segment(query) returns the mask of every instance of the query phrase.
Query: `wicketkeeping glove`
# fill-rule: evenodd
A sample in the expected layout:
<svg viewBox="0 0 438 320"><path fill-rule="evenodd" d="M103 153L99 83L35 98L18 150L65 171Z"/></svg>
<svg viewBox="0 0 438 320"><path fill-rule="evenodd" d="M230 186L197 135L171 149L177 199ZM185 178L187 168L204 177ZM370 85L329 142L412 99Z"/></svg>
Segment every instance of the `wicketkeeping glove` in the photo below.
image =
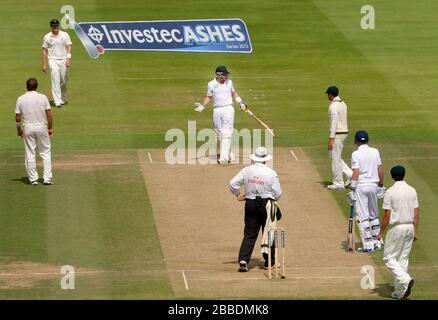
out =
<svg viewBox="0 0 438 320"><path fill-rule="evenodd" d="M354 191L350 191L347 195L347 202L351 205L349 206L354 206L356 201L357 200L356 195Z"/></svg>
<svg viewBox="0 0 438 320"><path fill-rule="evenodd" d="M240 108L242 111L246 111L247 109L247 107L245 103L243 102L240 103Z"/></svg>
<svg viewBox="0 0 438 320"><path fill-rule="evenodd" d="M195 105L197 108L193 109L197 112L202 112L205 108L205 106L198 102L196 102Z"/></svg>
<svg viewBox="0 0 438 320"><path fill-rule="evenodd" d="M386 192L386 188L384 187L378 187L377 191L377 195L378 199L380 199L384 198L385 192Z"/></svg>

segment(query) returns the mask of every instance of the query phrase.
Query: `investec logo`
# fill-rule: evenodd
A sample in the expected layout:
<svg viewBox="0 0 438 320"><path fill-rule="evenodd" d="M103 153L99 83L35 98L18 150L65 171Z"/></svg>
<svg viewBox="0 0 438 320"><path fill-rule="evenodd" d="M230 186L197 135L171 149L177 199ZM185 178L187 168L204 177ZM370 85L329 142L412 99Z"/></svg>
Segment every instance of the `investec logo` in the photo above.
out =
<svg viewBox="0 0 438 320"><path fill-rule="evenodd" d="M100 29L92 25L89 28L87 33L90 38L100 44L105 38L107 43L112 44L139 43L137 44L150 43L183 43L187 45L196 44L208 44L226 42L243 42L247 40L241 26L236 24L232 25L212 25L182 26L182 30L176 28L172 29L158 29L153 27L141 30L137 29L118 29L108 30L107 25L101 23Z"/></svg>

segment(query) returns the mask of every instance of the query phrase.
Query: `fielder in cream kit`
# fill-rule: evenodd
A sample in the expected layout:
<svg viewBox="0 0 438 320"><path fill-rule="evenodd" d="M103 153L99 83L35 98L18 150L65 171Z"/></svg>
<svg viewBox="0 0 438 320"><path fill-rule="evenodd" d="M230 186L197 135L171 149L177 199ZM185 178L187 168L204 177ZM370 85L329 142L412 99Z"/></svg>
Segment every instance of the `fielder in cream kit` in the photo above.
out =
<svg viewBox="0 0 438 320"><path fill-rule="evenodd" d="M343 100L339 97L339 89L335 86L331 86L326 91L326 93L330 102L328 113L329 113L329 134L328 145L329 157L331 158L332 162L333 181L327 188L332 190L343 189L351 183L352 171L348 165L342 160L342 154L344 143L348 136L347 111L347 106ZM347 182L344 184L343 174L345 174L347 178Z"/></svg>
<svg viewBox="0 0 438 320"><path fill-rule="evenodd" d="M52 94L55 106L59 108L66 103L67 87L68 76L67 73L67 69L70 65L71 61L71 55L72 43L69 34L59 29L59 21L55 19L50 21L51 31L44 36L42 47L42 68L43 72L47 72L47 59L49 65L52 84Z"/></svg>
<svg viewBox="0 0 438 320"><path fill-rule="evenodd" d="M239 103L242 111L246 110L246 106L234 88L232 80L228 79L228 75L230 74L225 66L218 66L215 71L216 75L215 79L209 82L206 96L203 101L203 103L195 103L196 106L195 111L202 112L213 97L214 105L213 119L215 131L217 135L218 143L220 147L220 155L218 161L221 164L226 164L235 160L234 155L231 150L232 137L234 126L234 117L235 111L233 105L233 96L237 103Z"/></svg>
<svg viewBox="0 0 438 320"><path fill-rule="evenodd" d="M36 164L36 149L38 148L39 154L43 161L44 170L43 175L45 185L52 185L51 148L50 136L53 134L52 123L52 115L49 102L46 96L37 92L38 83L35 78L31 78L26 81L27 92L19 97L16 104L15 116L17 131L17 135L24 139L25 153L25 165L30 184L34 185L38 185L38 174Z"/></svg>

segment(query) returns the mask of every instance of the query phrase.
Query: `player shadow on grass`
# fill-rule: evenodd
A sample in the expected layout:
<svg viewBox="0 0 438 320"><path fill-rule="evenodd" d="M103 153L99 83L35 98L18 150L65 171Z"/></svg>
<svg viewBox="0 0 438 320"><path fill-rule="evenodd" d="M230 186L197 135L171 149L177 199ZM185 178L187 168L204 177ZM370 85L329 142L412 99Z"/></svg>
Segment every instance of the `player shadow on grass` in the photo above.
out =
<svg viewBox="0 0 438 320"><path fill-rule="evenodd" d="M24 184L30 185L30 181L29 181L28 177L22 177L20 178L16 178L11 180L15 182L20 182ZM41 183L43 182L43 179L38 179L38 182Z"/></svg>
<svg viewBox="0 0 438 320"><path fill-rule="evenodd" d="M381 297L386 298L391 298L391 293L393 290L394 289L390 284L386 283L379 283L381 284L376 284L375 288L370 290L370 294L377 294Z"/></svg>
<svg viewBox="0 0 438 320"><path fill-rule="evenodd" d="M259 258L251 258L251 260L248 266L248 268L249 270L258 268L259 269L263 269L264 267L264 260ZM226 261L222 263L225 264L231 264L236 265L237 268L238 266L238 262L236 261Z"/></svg>
<svg viewBox="0 0 438 320"><path fill-rule="evenodd" d="M329 185L333 183L330 181L318 181L317 183L321 185L325 188Z"/></svg>

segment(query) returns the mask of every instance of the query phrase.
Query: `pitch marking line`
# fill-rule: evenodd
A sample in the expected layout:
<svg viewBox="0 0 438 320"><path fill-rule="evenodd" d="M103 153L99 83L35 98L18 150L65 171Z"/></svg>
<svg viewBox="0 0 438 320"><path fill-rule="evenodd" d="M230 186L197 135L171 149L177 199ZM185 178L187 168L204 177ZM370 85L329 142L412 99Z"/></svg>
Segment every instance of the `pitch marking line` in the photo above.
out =
<svg viewBox="0 0 438 320"><path fill-rule="evenodd" d="M109 270L103 271L75 271L75 274L102 274L109 273L118 274L116 273L125 274L140 274L151 273L156 271L160 271L162 269L155 269L157 270L150 269L152 270L136 271L113 271ZM360 270L361 266L347 266L345 267L290 267L285 270L298 270L319 269L324 270L330 269L334 270L339 269L339 270L348 269L356 269ZM0 277L17 276L34 276L57 275L62 274L58 272L39 272L33 273L29 273L0 273ZM206 269L190 269L192 270L184 269L186 270L178 269L169 269L168 272L173 272L182 273L184 279L187 281L187 276L186 278L185 272L208 272L217 271L219 270ZM410 266L409 269L423 269L438 268L438 265L433 265L429 266ZM303 277L295 276L295 278L318 278L318 276ZM373 268L380 269L386 269L386 266L376 266ZM227 270L220 270L222 272L227 272ZM339 276L333 276L332 278L341 277ZM287 278L294 278L294 276L291 276ZM238 279L244 279L243 277Z"/></svg>
<svg viewBox="0 0 438 320"><path fill-rule="evenodd" d="M148 153L148 158L149 156L150 163L153 163L152 157L150 152L146 152Z"/></svg>
<svg viewBox="0 0 438 320"><path fill-rule="evenodd" d="M90 167L97 166L103 166L122 165L126 165L137 164L134 162L115 162L95 163L53 163L52 161L52 167L58 167L79 166L85 166L83 167L92 166ZM4 163L6 164L1 164L0 166L21 166L24 164L22 163L18 164L12 163ZM38 163L37 166L42 166L42 163Z"/></svg>
<svg viewBox="0 0 438 320"><path fill-rule="evenodd" d="M358 279L362 278L362 274L357 276L286 276L285 280L289 279L298 280L324 279L330 279L334 280L337 279L341 280L346 279ZM220 279L214 278L190 278L191 281L247 281L264 280L268 279L265 277L255 277L251 278L218 278Z"/></svg>
<svg viewBox="0 0 438 320"><path fill-rule="evenodd" d="M297 157L293 151L294 150L290 150L290 152L293 157L296 161L299 161L298 157Z"/></svg>
<svg viewBox="0 0 438 320"><path fill-rule="evenodd" d="M189 289L187 280L184 270L181 271L185 287L186 291L190 290Z"/></svg>
<svg viewBox="0 0 438 320"><path fill-rule="evenodd" d="M187 78L175 77L118 77L117 80L126 81L136 81L155 80L184 80ZM289 78L292 76L286 75L279 75L277 76L235 76L232 78L237 79L272 79L285 78ZM190 78L192 79L205 79L201 77L197 78Z"/></svg>

